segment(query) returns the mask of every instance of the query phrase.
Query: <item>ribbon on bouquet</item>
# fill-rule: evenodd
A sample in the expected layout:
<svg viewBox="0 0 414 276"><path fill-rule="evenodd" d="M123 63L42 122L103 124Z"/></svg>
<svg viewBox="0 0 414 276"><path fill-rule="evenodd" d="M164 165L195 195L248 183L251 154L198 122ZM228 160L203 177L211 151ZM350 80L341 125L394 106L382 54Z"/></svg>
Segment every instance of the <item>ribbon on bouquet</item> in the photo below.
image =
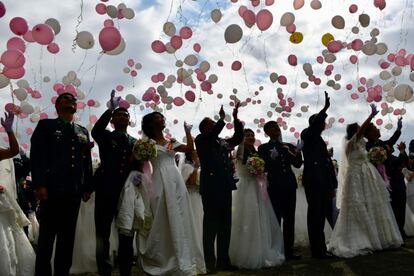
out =
<svg viewBox="0 0 414 276"><path fill-rule="evenodd" d="M266 175L264 174L258 174L260 175L256 175L256 182L258 186L259 190L263 200L266 202L268 200L267 183Z"/></svg>
<svg viewBox="0 0 414 276"><path fill-rule="evenodd" d="M146 185L149 193L151 195L153 191L152 182L152 167L150 161L146 160L148 161L144 161L143 166L143 175L145 178Z"/></svg>
<svg viewBox="0 0 414 276"><path fill-rule="evenodd" d="M387 176L385 165L383 163L379 163L375 165L379 173L385 182L386 187L390 192L391 190L390 181L388 175Z"/></svg>

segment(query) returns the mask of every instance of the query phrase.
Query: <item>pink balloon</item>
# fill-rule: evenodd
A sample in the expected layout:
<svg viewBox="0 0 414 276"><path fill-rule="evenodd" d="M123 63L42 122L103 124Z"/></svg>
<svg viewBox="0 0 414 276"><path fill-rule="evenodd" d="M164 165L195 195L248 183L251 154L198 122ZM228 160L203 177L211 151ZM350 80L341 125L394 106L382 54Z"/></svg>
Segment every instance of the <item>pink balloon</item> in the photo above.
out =
<svg viewBox="0 0 414 276"><path fill-rule="evenodd" d="M387 56L387 60L390 62L394 62L396 56L394 55L396 54L390 54Z"/></svg>
<svg viewBox="0 0 414 276"><path fill-rule="evenodd" d="M260 0L251 0L251 3L253 7L257 7L260 3Z"/></svg>
<svg viewBox="0 0 414 276"><path fill-rule="evenodd" d="M234 61L232 64L231 68L233 69L231 70L238 71L241 69L242 65L240 61Z"/></svg>
<svg viewBox="0 0 414 276"><path fill-rule="evenodd" d="M121 85L117 85L116 87L116 91L120 92L123 91L124 87Z"/></svg>
<svg viewBox="0 0 414 276"><path fill-rule="evenodd" d="M414 55L411 59L410 66L412 71L414 71Z"/></svg>
<svg viewBox="0 0 414 276"><path fill-rule="evenodd" d="M96 115L90 115L89 120L90 123L92 124L96 123L97 119L98 119Z"/></svg>
<svg viewBox="0 0 414 276"><path fill-rule="evenodd" d="M25 69L22 67L16 68L12 68L4 67L2 73L2 74L10 79L18 79L22 78L25 74Z"/></svg>
<svg viewBox="0 0 414 276"><path fill-rule="evenodd" d="M316 59L319 64L322 64L323 62L323 57L322 56L318 56L317 59Z"/></svg>
<svg viewBox="0 0 414 276"><path fill-rule="evenodd" d="M84 102L80 101L78 102L77 103L77 109L83 110L85 107L86 106Z"/></svg>
<svg viewBox="0 0 414 276"><path fill-rule="evenodd" d="M405 60L404 56L397 56L395 59L395 64L399 66L404 66L405 64Z"/></svg>
<svg viewBox="0 0 414 276"><path fill-rule="evenodd" d="M9 26L10 28L13 33L20 36L26 34L29 28L27 23L25 19L21 17L15 17L10 21Z"/></svg>
<svg viewBox="0 0 414 276"><path fill-rule="evenodd" d="M14 49L10 49L12 50L6 50L1 56L1 61L5 67L7 67L11 69L19 68L23 66L25 62L25 58L23 54L20 50Z"/></svg>
<svg viewBox="0 0 414 276"><path fill-rule="evenodd" d="M352 99L355 100L359 98L359 95L355 93L352 93L351 96Z"/></svg>
<svg viewBox="0 0 414 276"><path fill-rule="evenodd" d="M352 84L347 84L346 87L347 90L352 90L353 87Z"/></svg>
<svg viewBox="0 0 414 276"><path fill-rule="evenodd" d="M381 10L382 10L386 7L386 3L385 0L374 0L374 6L380 9Z"/></svg>
<svg viewBox="0 0 414 276"><path fill-rule="evenodd" d="M100 3L96 5L95 8L96 12L101 15L103 15L107 13L106 6L105 4L101 3Z"/></svg>
<svg viewBox="0 0 414 276"><path fill-rule="evenodd" d="M382 62L380 65L381 68L383 69L387 69L390 65L390 63L386 62Z"/></svg>
<svg viewBox="0 0 414 276"><path fill-rule="evenodd" d="M165 51L166 49L165 45L162 41L158 40L156 40L152 42L151 46L152 50L156 53L161 53Z"/></svg>
<svg viewBox="0 0 414 276"><path fill-rule="evenodd" d="M90 107L94 107L95 105L95 100L91 99L87 101L87 105Z"/></svg>
<svg viewBox="0 0 414 276"><path fill-rule="evenodd" d="M211 83L207 81L203 81L201 84L201 87L202 91L210 91L212 87Z"/></svg>
<svg viewBox="0 0 414 276"><path fill-rule="evenodd" d="M340 123L344 123L345 121L345 119L341 117L341 118L338 119L339 124Z"/></svg>
<svg viewBox="0 0 414 276"><path fill-rule="evenodd" d="M308 77L308 80L312 82L314 82L316 78L314 75L312 75Z"/></svg>
<svg viewBox="0 0 414 276"><path fill-rule="evenodd" d="M180 29L180 37L183 39L187 39L191 38L192 34L192 29L189 27L186 26Z"/></svg>
<svg viewBox="0 0 414 276"><path fill-rule="evenodd" d="M178 106L182 106L185 102L181 97L175 97L173 101L174 105Z"/></svg>
<svg viewBox="0 0 414 276"><path fill-rule="evenodd" d="M189 102L193 102L195 101L195 97L196 97L194 92L190 90L186 92L185 95L186 100L191 101Z"/></svg>
<svg viewBox="0 0 414 276"><path fill-rule="evenodd" d="M304 0L294 0L293 5L294 9L297 10L303 7L304 5Z"/></svg>
<svg viewBox="0 0 414 276"><path fill-rule="evenodd" d="M47 45L51 43L53 41L54 37L54 32L52 28L49 25L45 24L39 24L35 26L34 26L32 30L32 35L34 40L38 43L42 45Z"/></svg>
<svg viewBox="0 0 414 276"><path fill-rule="evenodd" d="M350 61L353 65L354 64L358 61L358 57L355 55L351 55L350 57Z"/></svg>
<svg viewBox="0 0 414 276"><path fill-rule="evenodd" d="M202 82L202 81L206 80L206 75L203 73L201 72L197 74L197 79Z"/></svg>
<svg viewBox="0 0 414 276"><path fill-rule="evenodd" d="M161 72L157 74L158 81L163 82L165 79L165 74Z"/></svg>
<svg viewBox="0 0 414 276"><path fill-rule="evenodd" d="M267 30L272 24L273 22L273 17L272 13L268 10L267 9L263 9L258 12L256 20L257 27L262 31L263 31Z"/></svg>
<svg viewBox="0 0 414 276"><path fill-rule="evenodd" d="M403 48L398 51L398 56L405 56L406 54L406 50Z"/></svg>
<svg viewBox="0 0 414 276"><path fill-rule="evenodd" d="M336 53L340 51L342 48L342 43L339 41L334 41L336 40L329 42L327 46L328 50L332 53Z"/></svg>
<svg viewBox="0 0 414 276"><path fill-rule="evenodd" d="M0 18L4 16L6 12L6 9L4 4L0 1Z"/></svg>
<svg viewBox="0 0 414 276"><path fill-rule="evenodd" d="M12 103L7 103L5 106L5 111L8 112L14 112L16 110L16 106Z"/></svg>
<svg viewBox="0 0 414 276"><path fill-rule="evenodd" d="M351 6L350 4L349 11L351 13L356 13L358 9L358 6L356 4L352 4Z"/></svg>
<svg viewBox="0 0 414 276"><path fill-rule="evenodd" d="M332 73L333 72L329 70L325 70L324 74L327 76L330 76Z"/></svg>
<svg viewBox="0 0 414 276"><path fill-rule="evenodd" d="M48 114L44 112L43 112L39 114L40 118L40 120L43 120L48 118Z"/></svg>
<svg viewBox="0 0 414 276"><path fill-rule="evenodd" d="M170 41L171 45L174 49L178 49L181 48L183 42L182 41L181 37L177 36L173 36Z"/></svg>
<svg viewBox="0 0 414 276"><path fill-rule="evenodd" d="M293 133L294 131L295 133L295 128L293 127L292 127L288 130Z"/></svg>
<svg viewBox="0 0 414 276"><path fill-rule="evenodd" d="M294 66L298 65L297 64L297 57L294 55L289 55L288 57L288 61L289 65Z"/></svg>
<svg viewBox="0 0 414 276"><path fill-rule="evenodd" d="M274 4L274 0L265 0L265 4L266 6L270 6Z"/></svg>
<svg viewBox="0 0 414 276"><path fill-rule="evenodd" d="M396 115L400 115L401 111L401 110L397 108L397 109L394 110L393 114Z"/></svg>
<svg viewBox="0 0 414 276"><path fill-rule="evenodd" d="M284 75L280 75L279 77L278 75L278 82L283 85L287 84L287 79Z"/></svg>
<svg viewBox="0 0 414 276"><path fill-rule="evenodd" d="M136 70L132 70L130 73L130 74L132 77L136 77L137 75L137 71Z"/></svg>
<svg viewBox="0 0 414 276"><path fill-rule="evenodd" d="M142 100L147 102L151 101L156 93L155 90L149 89L143 94L142 99Z"/></svg>
<svg viewBox="0 0 414 276"><path fill-rule="evenodd" d="M295 138L298 139L300 138L300 133L299 132L295 132L294 135Z"/></svg>
<svg viewBox="0 0 414 276"><path fill-rule="evenodd" d="M243 19L246 25L246 26L251 27L255 24L256 20L256 17L254 12L250 10L246 10L243 14Z"/></svg>
<svg viewBox="0 0 414 276"><path fill-rule="evenodd" d="M377 119L376 122L377 125L380 126L383 124L383 120L381 119Z"/></svg>
<svg viewBox="0 0 414 276"><path fill-rule="evenodd" d="M42 95L40 91L36 90L35 90L31 93L31 97L34 99L38 99L42 97Z"/></svg>
<svg viewBox="0 0 414 276"><path fill-rule="evenodd" d="M293 23L286 26L286 28L287 32L290 33L294 33L296 30L296 25Z"/></svg>
<svg viewBox="0 0 414 276"><path fill-rule="evenodd" d="M365 77L361 77L360 79L360 83L364 85L365 85L367 80L366 79Z"/></svg>
<svg viewBox="0 0 414 276"><path fill-rule="evenodd" d="M356 39L352 41L351 46L352 44L352 49L356 51L360 51L362 49L363 45L363 43L361 39Z"/></svg>
<svg viewBox="0 0 414 276"><path fill-rule="evenodd" d="M31 135L33 133L33 129L31 128L27 128L26 130L26 134L29 135Z"/></svg>
<svg viewBox="0 0 414 276"><path fill-rule="evenodd" d="M231 129L235 126L231 123L227 123L226 126L227 129Z"/></svg>
<svg viewBox="0 0 414 276"><path fill-rule="evenodd" d="M193 46L194 51L198 53L201 51L201 45L199 43L195 43Z"/></svg>
<svg viewBox="0 0 414 276"><path fill-rule="evenodd" d="M126 100L121 100L119 103L119 107L127 109L131 106L130 105Z"/></svg>
<svg viewBox="0 0 414 276"><path fill-rule="evenodd" d="M50 43L47 47L47 49L50 53L54 54L58 53L60 49L58 44L54 43Z"/></svg>
<svg viewBox="0 0 414 276"><path fill-rule="evenodd" d="M13 37L9 39L7 43L7 49L9 50L14 49L19 50L23 53L25 52L26 48L26 46L24 42L21 38L17 37Z"/></svg>
<svg viewBox="0 0 414 276"><path fill-rule="evenodd" d="M127 63L129 67L130 65L130 67L134 66L135 63L133 59L130 58L131 59L128 59Z"/></svg>
<svg viewBox="0 0 414 276"><path fill-rule="evenodd" d="M117 18L119 19L123 19L124 18L123 9L118 9L117 12Z"/></svg>
<svg viewBox="0 0 414 276"><path fill-rule="evenodd" d="M366 88L365 90L365 87L361 86L358 87L358 92L362 93L365 92Z"/></svg>
<svg viewBox="0 0 414 276"><path fill-rule="evenodd" d="M113 27L114 25L114 24L113 20L109 19L106 19L104 22L104 27Z"/></svg>
<svg viewBox="0 0 414 276"><path fill-rule="evenodd" d="M100 31L99 38L99 42L101 46L104 51L109 51L113 50L117 47L118 47L121 42L121 35L118 29L114 27L105 27Z"/></svg>
<svg viewBox="0 0 414 276"><path fill-rule="evenodd" d="M315 78L314 83L316 85L320 85L321 83L321 79L319 78Z"/></svg>
<svg viewBox="0 0 414 276"><path fill-rule="evenodd" d="M64 90L64 85L60 83L57 83L53 85L53 89L55 92L59 92L59 90Z"/></svg>
<svg viewBox="0 0 414 276"><path fill-rule="evenodd" d="M243 18L243 14L248 10L247 7L242 5L243 6L240 6L238 10L239 16Z"/></svg>
<svg viewBox="0 0 414 276"><path fill-rule="evenodd" d="M30 42L31 43L36 41L34 40L32 35L32 31L28 30L30 31L27 31L25 35L23 35L23 39L27 42Z"/></svg>
<svg viewBox="0 0 414 276"><path fill-rule="evenodd" d="M159 82L157 75L152 75L151 77L151 81L155 83Z"/></svg>

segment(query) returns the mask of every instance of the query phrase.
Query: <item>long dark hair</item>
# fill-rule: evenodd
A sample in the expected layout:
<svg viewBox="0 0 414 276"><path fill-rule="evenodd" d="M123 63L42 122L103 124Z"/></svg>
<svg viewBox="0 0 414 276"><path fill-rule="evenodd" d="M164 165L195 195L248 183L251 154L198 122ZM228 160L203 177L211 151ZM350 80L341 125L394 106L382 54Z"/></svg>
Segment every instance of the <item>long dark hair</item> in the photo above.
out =
<svg viewBox="0 0 414 276"><path fill-rule="evenodd" d="M146 136L150 138L154 138L155 135L154 130L153 120L156 115L159 115L164 118L163 114L162 114L159 112L153 111L155 112L150 113L146 115L142 118L141 127L143 132Z"/></svg>
<svg viewBox="0 0 414 276"><path fill-rule="evenodd" d="M347 136L346 134L346 139L349 140L357 133L359 127L358 123L352 123L347 126L346 130Z"/></svg>
<svg viewBox="0 0 414 276"><path fill-rule="evenodd" d="M257 153L257 151L254 146L255 145L246 147L246 145L244 145L243 159L242 162L244 164L246 164L248 158L255 153ZM253 135L255 134L253 130L248 128L246 128L245 130L244 128L244 133L249 132L253 134Z"/></svg>

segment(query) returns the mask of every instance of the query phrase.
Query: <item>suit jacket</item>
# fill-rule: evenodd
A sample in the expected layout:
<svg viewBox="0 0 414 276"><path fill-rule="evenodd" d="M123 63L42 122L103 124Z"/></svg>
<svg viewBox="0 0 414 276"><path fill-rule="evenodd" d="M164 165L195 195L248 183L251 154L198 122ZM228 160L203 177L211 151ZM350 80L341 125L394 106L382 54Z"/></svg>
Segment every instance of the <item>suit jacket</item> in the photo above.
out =
<svg viewBox="0 0 414 276"><path fill-rule="evenodd" d="M309 127L302 131L301 138L304 142L303 153L304 159L303 182L303 186L312 186L311 190L320 191L332 191L337 188L337 180L334 166L333 165L332 160L328 152L326 144L322 138L317 127L324 122L327 116L325 112L322 111L317 114L313 122L309 126Z"/></svg>
<svg viewBox="0 0 414 276"><path fill-rule="evenodd" d="M110 194L115 193L120 193L125 182L131 170L138 168L135 160L132 156L132 150L135 143L137 140L128 134L114 130L112 132L106 129L112 117L112 110L106 110L103 114L97 121L92 130L92 136L99 146L101 164L95 173L94 182L95 187L90 187L91 190L95 189Z"/></svg>
<svg viewBox="0 0 414 276"><path fill-rule="evenodd" d="M287 143L283 143L272 141L268 142L259 146L258 151L259 155L265 162L265 170L267 173L267 177L269 185L268 190L271 192L276 192L280 190L293 190L297 188L297 184L296 177L291 168L292 165L297 168L300 168L302 164L302 157L299 151L296 156L292 156L284 146L287 145L292 151L296 148L292 145Z"/></svg>
<svg viewBox="0 0 414 276"><path fill-rule="evenodd" d="M30 157L33 187L44 186L48 189L48 193L49 197L58 197L79 194L83 192L87 184L91 181L92 175L91 149L88 130L87 129L75 123L68 123L59 118L55 119L46 119L39 122L33 133L31 140L31 152Z"/></svg>
<svg viewBox="0 0 414 276"><path fill-rule="evenodd" d="M243 126L239 120L234 120L235 133L230 139L223 139L218 137L225 124L223 120L219 120L215 125L213 129L210 133L198 135L195 140L196 147L200 162L201 167L200 178L200 194L203 195L221 193L219 192L235 190L236 187L232 171L232 164L228 154L236 146L242 142L244 135L243 130Z"/></svg>

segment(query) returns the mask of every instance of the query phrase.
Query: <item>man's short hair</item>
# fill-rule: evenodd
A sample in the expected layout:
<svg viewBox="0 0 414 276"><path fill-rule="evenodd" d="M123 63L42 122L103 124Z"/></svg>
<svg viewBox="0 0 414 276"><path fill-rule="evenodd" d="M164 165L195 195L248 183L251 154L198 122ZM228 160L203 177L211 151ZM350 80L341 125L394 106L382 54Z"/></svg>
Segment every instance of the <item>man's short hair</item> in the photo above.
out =
<svg viewBox="0 0 414 276"><path fill-rule="evenodd" d="M112 115L113 117L116 113L121 112L126 112L128 115L129 117L130 115L129 111L125 108L121 107L119 107L117 108L113 111Z"/></svg>
<svg viewBox="0 0 414 276"><path fill-rule="evenodd" d="M279 124L275 121L268 121L263 127L265 133L268 134L269 129L272 127L276 127L280 129Z"/></svg>
<svg viewBox="0 0 414 276"><path fill-rule="evenodd" d="M69 96L75 100L77 100L77 99L73 94L66 92L61 94L56 98L55 105L55 106L59 104L63 98L65 98Z"/></svg>

